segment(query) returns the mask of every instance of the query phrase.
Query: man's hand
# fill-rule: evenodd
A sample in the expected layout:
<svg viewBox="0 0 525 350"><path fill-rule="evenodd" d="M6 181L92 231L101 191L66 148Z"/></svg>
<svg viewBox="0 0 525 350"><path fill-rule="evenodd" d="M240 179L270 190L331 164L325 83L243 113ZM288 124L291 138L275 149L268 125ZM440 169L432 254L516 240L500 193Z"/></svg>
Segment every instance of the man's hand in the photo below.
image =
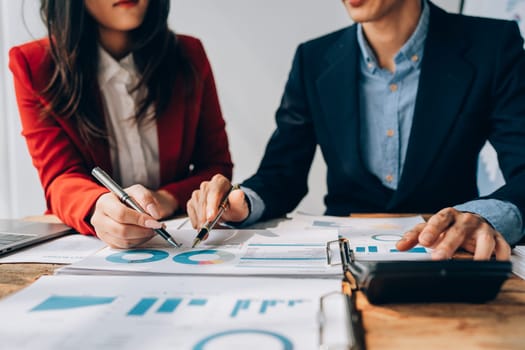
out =
<svg viewBox="0 0 525 350"><path fill-rule="evenodd" d="M221 201L229 190L231 186L230 181L224 176L217 174L209 181L202 182L199 190L194 191L191 198L187 203L187 212L194 228L199 229L206 223L214 219L218 212ZM243 190L233 190L228 197L228 206L221 218L223 221L236 222L241 222L247 218L249 214L249 210Z"/></svg>
<svg viewBox="0 0 525 350"><path fill-rule="evenodd" d="M432 259L437 260L447 259L451 258L458 248L462 248L474 254L474 260L489 260L493 254L499 260L509 260L511 251L510 247L501 234L497 231L484 219L476 214L459 211L453 208L445 208L434 215L425 223L418 224L411 230L405 233L403 238L397 242L396 248L401 251L409 250L419 243L424 246L433 248Z"/></svg>

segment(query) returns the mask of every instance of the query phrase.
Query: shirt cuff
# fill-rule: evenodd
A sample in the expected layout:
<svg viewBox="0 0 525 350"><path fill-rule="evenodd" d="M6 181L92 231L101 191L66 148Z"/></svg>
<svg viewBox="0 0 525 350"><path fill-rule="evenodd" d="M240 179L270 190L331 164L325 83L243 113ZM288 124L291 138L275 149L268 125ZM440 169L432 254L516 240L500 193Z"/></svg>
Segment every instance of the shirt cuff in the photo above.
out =
<svg viewBox="0 0 525 350"><path fill-rule="evenodd" d="M506 240L511 245L516 244L523 236L525 234L523 226L523 222L521 214L517 206L509 202L493 199L482 199L470 201L453 207L457 210L465 212L470 212L479 215L489 222L494 228L496 230L501 233Z"/></svg>

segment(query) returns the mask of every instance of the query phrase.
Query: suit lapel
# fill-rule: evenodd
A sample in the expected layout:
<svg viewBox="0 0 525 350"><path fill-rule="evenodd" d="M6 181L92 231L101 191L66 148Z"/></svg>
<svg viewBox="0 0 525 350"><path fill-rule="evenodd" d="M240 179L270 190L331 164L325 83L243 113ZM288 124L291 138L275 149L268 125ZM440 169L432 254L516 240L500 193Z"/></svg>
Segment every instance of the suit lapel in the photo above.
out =
<svg viewBox="0 0 525 350"><path fill-rule="evenodd" d="M397 190L390 203L389 208L394 207L407 197L423 182L434 161L461 111L461 107L473 78L472 67L463 59L464 45L463 41L457 33L450 33L446 23L446 13L431 5L429 29L426 41L410 138L401 178Z"/></svg>
<svg viewBox="0 0 525 350"><path fill-rule="evenodd" d="M364 166L360 144L360 133L359 84L359 59L360 51L357 39L356 27L354 24L345 31L341 37L326 53L327 68L316 81L316 85L325 119L325 123L330 133L330 138L333 142L330 148L338 154L339 164L342 168L342 172L354 179L380 200L387 201L388 197L380 181L371 174Z"/></svg>

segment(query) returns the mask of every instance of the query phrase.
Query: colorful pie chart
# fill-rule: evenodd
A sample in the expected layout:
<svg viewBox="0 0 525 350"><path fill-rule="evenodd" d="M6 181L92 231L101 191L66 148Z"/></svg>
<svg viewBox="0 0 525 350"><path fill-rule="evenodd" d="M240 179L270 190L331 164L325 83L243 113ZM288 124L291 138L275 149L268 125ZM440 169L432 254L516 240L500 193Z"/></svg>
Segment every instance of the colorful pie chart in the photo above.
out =
<svg viewBox="0 0 525 350"><path fill-rule="evenodd" d="M235 259L235 255L231 253L219 250L211 249L210 250L188 251L174 256L173 259L174 262L182 264L195 265L204 265L221 264Z"/></svg>
<svg viewBox="0 0 525 350"><path fill-rule="evenodd" d="M132 250L115 253L106 257L107 261L115 263L129 264L136 263L146 263L158 261L162 260L168 257L169 253L160 250L146 249L135 249L137 250Z"/></svg>

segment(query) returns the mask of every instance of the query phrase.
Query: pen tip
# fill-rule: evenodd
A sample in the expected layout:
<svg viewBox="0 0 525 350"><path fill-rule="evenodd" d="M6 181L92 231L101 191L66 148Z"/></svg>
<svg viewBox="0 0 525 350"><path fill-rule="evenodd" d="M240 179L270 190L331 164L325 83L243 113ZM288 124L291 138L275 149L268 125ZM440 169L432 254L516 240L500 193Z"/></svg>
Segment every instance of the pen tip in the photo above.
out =
<svg viewBox="0 0 525 350"><path fill-rule="evenodd" d="M174 247L178 248L182 245L177 243L172 239L168 239L168 242L174 246Z"/></svg>
<svg viewBox="0 0 525 350"><path fill-rule="evenodd" d="M192 245L192 248L194 248L199 244L201 240L197 238L195 238Z"/></svg>

